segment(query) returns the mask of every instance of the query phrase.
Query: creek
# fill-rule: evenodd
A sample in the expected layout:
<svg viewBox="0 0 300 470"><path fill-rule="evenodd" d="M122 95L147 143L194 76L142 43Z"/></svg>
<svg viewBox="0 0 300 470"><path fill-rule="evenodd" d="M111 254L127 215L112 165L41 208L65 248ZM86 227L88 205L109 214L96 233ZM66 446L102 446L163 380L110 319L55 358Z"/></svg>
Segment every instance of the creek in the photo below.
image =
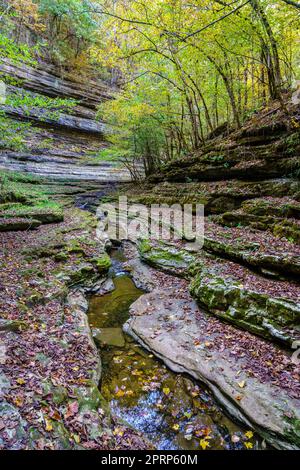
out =
<svg viewBox="0 0 300 470"><path fill-rule="evenodd" d="M174 373L152 354L144 350L130 337L122 332L122 326L129 317L130 306L144 292L137 288L123 264L127 262L121 247L111 252L112 264L109 275L114 284L115 289L104 295L90 297L89 320L96 343L100 348L102 366L101 393L110 405L112 413L127 424L144 435L157 450L194 450L208 446L209 449L244 449L247 443L254 448L261 448L261 441L255 434L250 439L246 429L232 421L222 410L205 387L184 375Z"/></svg>

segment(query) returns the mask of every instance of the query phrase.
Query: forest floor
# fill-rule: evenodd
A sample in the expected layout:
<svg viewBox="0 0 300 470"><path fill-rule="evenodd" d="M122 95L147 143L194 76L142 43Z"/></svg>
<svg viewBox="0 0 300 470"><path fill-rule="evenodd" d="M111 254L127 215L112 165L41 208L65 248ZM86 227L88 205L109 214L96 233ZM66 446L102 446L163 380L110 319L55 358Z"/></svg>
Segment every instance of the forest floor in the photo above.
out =
<svg viewBox="0 0 300 470"><path fill-rule="evenodd" d="M131 244L125 246L127 261L124 265L137 285L147 291L131 306L131 317L126 325L127 332L176 372L183 372L206 384L229 415L260 435L269 443L279 448L299 448L299 364L292 360L294 342L299 340L299 285L297 281L300 271L298 233L299 206L298 197L273 197L262 193L257 200L251 192L251 209L262 225L266 223L264 216L277 218L258 229L251 218L247 226L239 222L249 214L249 203L230 213L230 223L220 214L209 215L206 220L203 250L192 249L183 241L165 243L151 240L141 241L135 249ZM0 233L1 246L0 321L0 449L148 449L152 446L145 437L114 417L98 388L102 371L100 359L87 322L87 292L102 290L111 262L102 242L96 236L97 217L74 206L74 197L85 207L93 206L106 194L100 190L82 195L79 187L50 185L47 181L6 172L2 177ZM164 182L158 189L161 195L170 188ZM202 448L209 447L209 436L202 438ZM285 237L280 230L290 228L291 236ZM195 183L189 183L186 194L195 189ZM250 437L244 447L251 449L253 445ZM286 182L275 183L281 192ZM242 190L253 191L251 183ZM218 192L225 186L219 182ZM261 192L261 182L255 191Z"/></svg>
<svg viewBox="0 0 300 470"><path fill-rule="evenodd" d="M97 351L91 339L91 333L82 316L87 315L83 308L75 302L67 302L70 290L81 284L90 285L104 279L108 267L107 258L100 243L95 240L96 219L88 213L74 208L64 210L64 221L43 225L35 230L0 232L1 245L0 262L1 267L0 298L0 448L5 449L119 449L145 448L145 441L131 429L118 423L111 417L106 404L98 390L101 368Z"/></svg>

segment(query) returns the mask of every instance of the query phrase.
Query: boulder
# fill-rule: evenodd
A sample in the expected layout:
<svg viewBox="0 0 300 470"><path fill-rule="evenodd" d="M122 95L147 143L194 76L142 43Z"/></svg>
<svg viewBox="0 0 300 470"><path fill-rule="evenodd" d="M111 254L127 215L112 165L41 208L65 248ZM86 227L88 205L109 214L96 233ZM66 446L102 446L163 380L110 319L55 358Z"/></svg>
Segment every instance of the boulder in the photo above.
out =
<svg viewBox="0 0 300 470"><path fill-rule="evenodd" d="M122 332L122 328L102 328L101 329L95 328L93 330L93 338L96 344L100 347L110 346L122 348L125 344L125 341L124 336Z"/></svg>

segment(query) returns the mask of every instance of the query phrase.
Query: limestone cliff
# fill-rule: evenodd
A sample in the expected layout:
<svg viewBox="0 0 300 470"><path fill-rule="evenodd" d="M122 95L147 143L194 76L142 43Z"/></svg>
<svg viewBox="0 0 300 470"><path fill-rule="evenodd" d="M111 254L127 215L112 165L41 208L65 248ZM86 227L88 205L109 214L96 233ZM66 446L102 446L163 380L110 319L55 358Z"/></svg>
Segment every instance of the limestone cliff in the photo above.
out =
<svg viewBox="0 0 300 470"><path fill-rule="evenodd" d="M115 90L106 83L97 78L76 77L61 70L52 64L40 62L34 67L23 64L15 64L3 58L0 63L0 73L7 83L7 94L14 96L31 96L37 100L51 98L67 99L76 100L74 106L68 112L60 111L49 112L41 106L28 107L22 104L3 104L1 109L7 117L11 118L18 132L18 122L30 122L32 125L25 138L26 143L24 148L18 150L7 148L0 135L0 168L23 171L53 178L66 179L90 180L102 182L113 181L130 181L130 173L117 162L106 160L96 161L95 157L99 151L107 146L105 139L106 124L96 119L97 106L104 100L111 99Z"/></svg>

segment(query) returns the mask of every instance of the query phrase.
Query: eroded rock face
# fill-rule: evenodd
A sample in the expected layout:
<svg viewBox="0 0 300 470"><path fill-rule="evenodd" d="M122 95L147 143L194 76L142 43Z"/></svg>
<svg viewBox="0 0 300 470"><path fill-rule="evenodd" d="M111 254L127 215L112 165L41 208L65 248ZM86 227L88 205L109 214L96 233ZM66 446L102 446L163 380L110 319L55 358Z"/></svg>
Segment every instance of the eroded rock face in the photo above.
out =
<svg viewBox="0 0 300 470"><path fill-rule="evenodd" d="M279 198L271 197L248 200L242 203L240 209L233 211L224 213L221 217L217 218L218 222L225 226L233 227L236 226L249 226L255 229L264 231L269 230L276 236L280 238L285 238L296 243L300 243L300 206L299 202L287 197Z"/></svg>
<svg viewBox="0 0 300 470"><path fill-rule="evenodd" d="M100 101L111 98L114 91L112 87L98 79L92 79L88 82L83 78L71 76L66 73L64 77L60 71L53 65L43 62L34 68L28 65L11 63L8 59L1 59L0 71L7 75L11 75L22 81L22 87L27 90L40 93L52 97L69 97L83 102L85 107L95 110Z"/></svg>
<svg viewBox="0 0 300 470"><path fill-rule="evenodd" d="M205 314L200 322L197 304L190 299L182 299L176 298L176 292L172 293L161 290L156 290L139 298L131 307L131 318L124 327L125 331L130 334L145 347L153 352L159 357L175 372L185 372L208 385L216 397L231 415L248 425L252 426L274 446L281 449L295 449L300 447L299 428L299 400L289 397L286 392L270 383L264 383L259 379L247 374L243 369L242 364L243 360L234 355L234 361L230 360L230 351L214 348L214 341L218 340L216 335L208 335L204 327L206 320Z"/></svg>
<svg viewBox="0 0 300 470"><path fill-rule="evenodd" d="M288 176L298 172L299 166L299 148L300 144L299 133L297 129L290 129L286 117L286 122L282 122L283 118L278 112L272 124L265 126L254 126L231 134L227 140L212 140L197 153L184 159L179 159L166 164L161 171L150 178L150 182L167 181L171 182L204 181L217 181L237 179L254 181ZM291 112L298 113L295 107Z"/></svg>
<svg viewBox="0 0 300 470"><path fill-rule="evenodd" d="M96 117L97 108L102 101L112 98L114 91L110 85L92 77L85 79L62 73L53 66L42 62L35 68L23 64L19 65L13 64L6 60L0 62L0 71L7 75L20 80L21 86L8 86L8 92L21 94L25 93L34 96L69 99L77 99L77 104L68 112L41 108L37 107L2 105L1 108L17 127L18 122L31 122L31 127L26 132L22 150L12 150L7 148L0 138L0 168L25 172L56 179L81 180L103 182L128 182L132 179L130 173L120 162L102 159L97 160L100 151L108 146L105 137L108 130L106 125Z"/></svg>
<svg viewBox="0 0 300 470"><path fill-rule="evenodd" d="M40 109L35 109L25 110L21 107L3 106L1 108L7 116L21 120L33 122L37 124L41 124L68 130L99 135L100 137L107 132L105 124L100 122L95 121L95 119L91 119L83 118L78 116L61 113L55 118L47 115L47 111Z"/></svg>
<svg viewBox="0 0 300 470"><path fill-rule="evenodd" d="M192 182L180 183L164 182L156 184L151 184L147 181L142 187L130 187L130 196L134 201L146 204L159 203L174 204L183 203L203 204L205 209L205 215L214 214L222 214L236 210L249 204L251 204L252 200L259 201L263 200L256 198L269 197L275 197L279 198L288 196L296 200L300 198L300 184L299 180L292 178L283 178L260 181L251 181L231 180L224 182L217 181L209 182ZM259 215L271 215L263 213Z"/></svg>
<svg viewBox="0 0 300 470"><path fill-rule="evenodd" d="M260 293L247 289L241 284L233 279L225 279L221 277L215 272L204 272L196 276L191 283L191 292L194 298L198 301L200 306L204 307L208 311L225 320L235 324L240 327L259 335L279 341L291 347L294 342L300 338L300 304L289 299L285 299L273 298L266 294Z"/></svg>
<svg viewBox="0 0 300 470"><path fill-rule="evenodd" d="M291 252L281 252L277 254L259 251L259 244L248 244L242 243L239 245L233 245L224 241L216 240L210 237L206 236L204 240L204 249L208 252L218 256L228 258L239 263L247 265L257 269L263 273L265 270L269 270L289 276L299 276L300 272L300 256Z"/></svg>
<svg viewBox="0 0 300 470"><path fill-rule="evenodd" d="M222 319L260 336L283 343L288 347L292 347L293 342L300 339L300 291L296 283L289 281L271 281L258 274L252 273L245 267L238 267L234 262L218 258L204 250L200 251L196 249L190 252L183 248L161 243L156 243L145 240L140 242L138 246L141 260L162 271L191 280L190 292L202 308ZM271 255L256 254L257 246L245 243L240 246L225 245L223 253L221 250L216 254L226 256L236 253L257 262L273 259ZM209 248L215 247L219 248L223 245L210 239ZM278 256L278 263L283 262L284 256ZM262 268L268 266L268 260L266 264L262 263Z"/></svg>

